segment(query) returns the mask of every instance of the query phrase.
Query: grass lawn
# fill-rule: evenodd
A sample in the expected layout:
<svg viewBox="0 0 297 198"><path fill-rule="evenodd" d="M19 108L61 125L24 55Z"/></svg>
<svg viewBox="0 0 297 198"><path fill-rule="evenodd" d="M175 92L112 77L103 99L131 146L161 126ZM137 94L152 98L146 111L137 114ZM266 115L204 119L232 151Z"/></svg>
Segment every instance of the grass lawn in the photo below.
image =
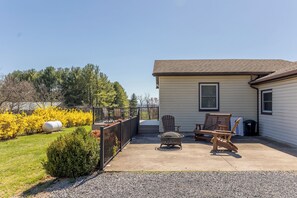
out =
<svg viewBox="0 0 297 198"><path fill-rule="evenodd" d="M75 128L67 128L61 132L57 132L50 134L36 134L34 135L17 137L16 139L0 142L0 197L9 197L13 195L17 194L29 188L40 181L49 177L45 172L41 164L42 160L46 159L46 150L50 143L62 134L71 133ZM87 125L85 128L89 130L92 128Z"/></svg>

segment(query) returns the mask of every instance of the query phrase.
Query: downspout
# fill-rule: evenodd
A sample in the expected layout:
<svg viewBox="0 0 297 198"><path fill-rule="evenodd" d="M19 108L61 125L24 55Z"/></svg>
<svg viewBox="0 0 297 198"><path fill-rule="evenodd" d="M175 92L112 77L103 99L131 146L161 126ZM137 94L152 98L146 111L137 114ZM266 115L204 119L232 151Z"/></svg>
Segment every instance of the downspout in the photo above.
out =
<svg viewBox="0 0 297 198"><path fill-rule="evenodd" d="M259 89L251 84L251 82L255 80L261 76L257 76L257 78L253 80L252 78L252 74L251 76L251 79L249 83L250 87L256 90L257 92L257 132L259 135Z"/></svg>

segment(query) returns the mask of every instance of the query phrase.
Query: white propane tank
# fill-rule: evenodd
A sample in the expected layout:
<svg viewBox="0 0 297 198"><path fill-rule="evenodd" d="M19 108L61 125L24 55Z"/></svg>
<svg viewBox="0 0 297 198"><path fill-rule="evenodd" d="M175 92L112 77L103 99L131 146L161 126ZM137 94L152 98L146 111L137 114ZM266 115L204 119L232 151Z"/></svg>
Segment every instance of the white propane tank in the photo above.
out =
<svg viewBox="0 0 297 198"><path fill-rule="evenodd" d="M42 127L43 131L49 133L49 132L60 131L62 128L62 123L59 121L47 121L49 122L45 122Z"/></svg>

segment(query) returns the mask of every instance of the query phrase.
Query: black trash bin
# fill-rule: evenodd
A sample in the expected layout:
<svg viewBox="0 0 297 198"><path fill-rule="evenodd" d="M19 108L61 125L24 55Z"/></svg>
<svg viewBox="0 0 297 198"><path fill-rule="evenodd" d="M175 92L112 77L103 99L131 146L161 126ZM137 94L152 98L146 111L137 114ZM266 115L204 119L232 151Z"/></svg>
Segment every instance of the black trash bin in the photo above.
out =
<svg viewBox="0 0 297 198"><path fill-rule="evenodd" d="M247 136L253 136L257 135L256 130L256 126L257 122L253 120L247 120L243 122L244 124L244 135Z"/></svg>

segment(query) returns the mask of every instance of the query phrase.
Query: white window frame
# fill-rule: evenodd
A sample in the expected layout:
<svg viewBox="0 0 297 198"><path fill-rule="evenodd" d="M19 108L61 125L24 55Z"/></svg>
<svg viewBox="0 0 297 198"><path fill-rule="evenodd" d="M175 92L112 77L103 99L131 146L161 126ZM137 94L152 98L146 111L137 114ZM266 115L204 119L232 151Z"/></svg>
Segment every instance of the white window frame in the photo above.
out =
<svg viewBox="0 0 297 198"><path fill-rule="evenodd" d="M202 111L219 111L219 83L199 83L199 110ZM202 107L202 87L204 86L215 86L216 88L216 107L212 108L206 107L208 108Z"/></svg>
<svg viewBox="0 0 297 198"><path fill-rule="evenodd" d="M270 90L262 90L261 93L261 110L262 114L272 114L273 110L273 106L272 106L272 110L265 110L264 107L265 107L264 102L264 94L271 93L272 97L273 97L273 94L272 89L268 89ZM272 105L273 105L273 98L271 100Z"/></svg>

